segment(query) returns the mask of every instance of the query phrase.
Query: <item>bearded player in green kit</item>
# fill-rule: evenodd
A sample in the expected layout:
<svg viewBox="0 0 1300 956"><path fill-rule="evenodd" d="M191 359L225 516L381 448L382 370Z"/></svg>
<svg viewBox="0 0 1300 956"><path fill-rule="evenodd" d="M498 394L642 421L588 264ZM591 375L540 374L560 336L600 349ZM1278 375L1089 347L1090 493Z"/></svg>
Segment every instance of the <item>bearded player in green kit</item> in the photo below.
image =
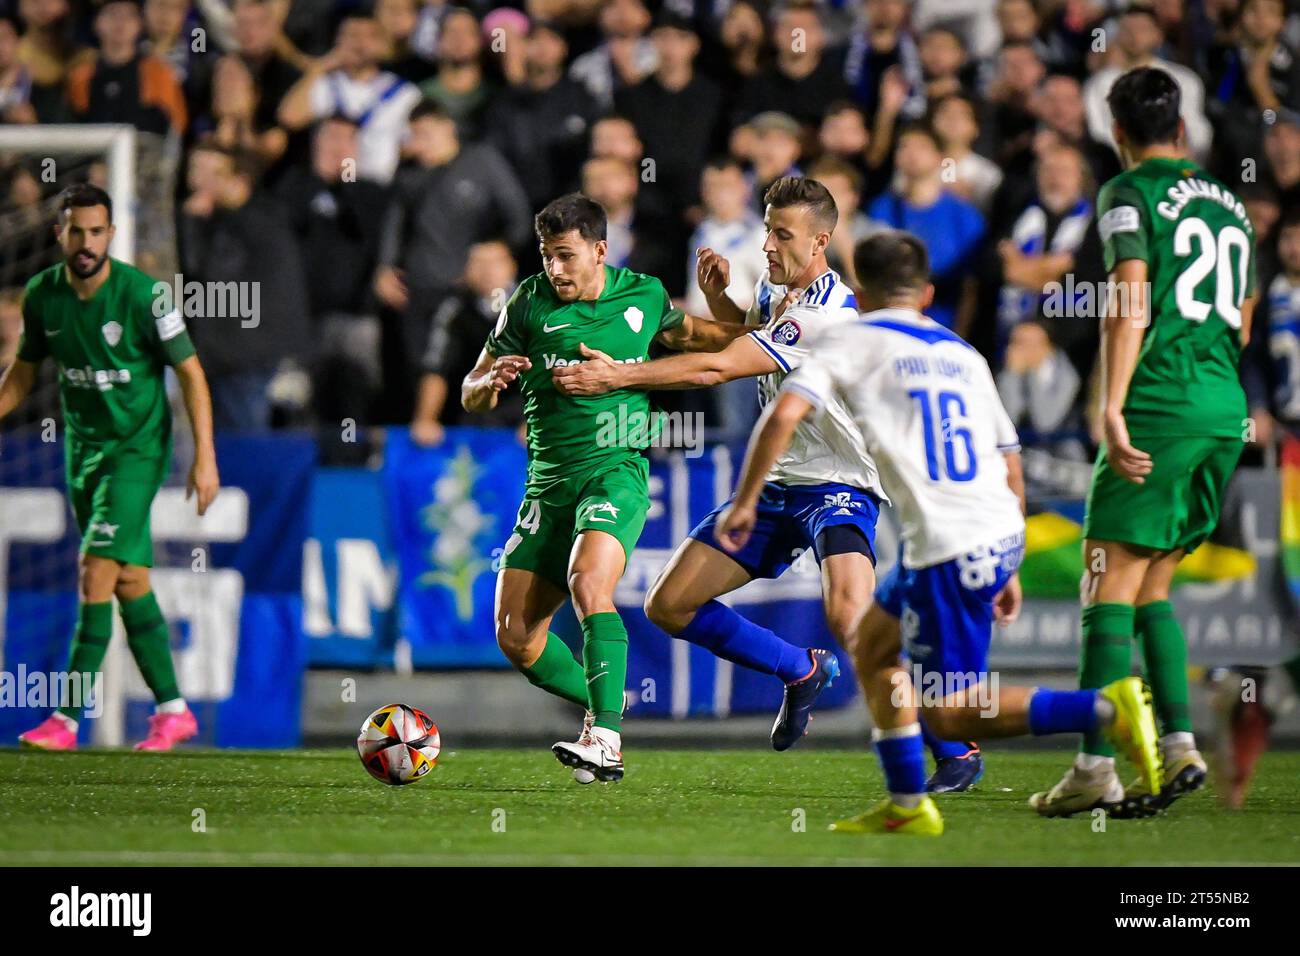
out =
<svg viewBox="0 0 1300 956"><path fill-rule="evenodd" d="M1247 406L1238 371L1239 354L1248 340L1254 304L1254 231L1243 205L1230 189L1184 156L1179 88L1167 72L1143 67L1122 75L1109 94L1115 136L1127 169L1104 186L1098 197L1098 224L1113 293L1102 322L1102 378L1105 436L1088 496L1084 532L1081 688L1097 688L1129 674L1133 639L1139 640L1160 726L1164 783L1155 794L1139 783L1124 789L1115 773L1113 751L1102 739L1088 738L1070 771L1051 791L1035 794L1029 802L1040 814L1057 817L1102 806L1117 817L1156 813L1205 782L1206 765L1196 748L1189 715L1186 644L1168 597L1177 563L1211 534L1218 522L1223 494L1247 439Z"/></svg>
<svg viewBox="0 0 1300 956"><path fill-rule="evenodd" d="M206 379L180 314L156 315L153 279L107 253L114 234L111 198L97 186L77 185L63 192L57 234L64 261L36 275L27 285L23 302L23 332L16 360L0 381L0 419L13 410L32 389L40 362L51 357L57 364L64 417L67 490L82 538L79 573L79 613L67 670L85 687L99 673L112 632L112 598L117 597L130 649L158 705L139 750L166 751L197 733L197 723L179 691L171 658L169 630L151 588L150 508L171 464L171 417L164 386L164 366L175 369L193 430L195 454L186 496L195 495L201 516L217 494L219 481L213 446L211 405ZM83 701L67 701L41 725L19 736L22 746L48 750L74 750Z"/></svg>
<svg viewBox="0 0 1300 956"><path fill-rule="evenodd" d="M525 399L529 463L525 495L514 531L505 545L497 583L495 614L497 640L508 660L536 686L588 710L580 739L555 743L553 752L581 783L622 779L621 727L627 660L627 633L613 602L614 590L641 533L649 504L646 449L654 438L649 401L643 391L619 390L591 398L564 396L553 387L551 369L603 352L622 362L645 362L653 342L688 351L720 350L747 330L743 325L702 320L675 309L658 279L606 264L606 215L601 205L575 193L550 202L534 219L545 271L524 281L507 303L474 368L462 385L462 404L471 413L492 408L502 390L518 379ZM569 596L583 631L583 659L580 663L549 627L553 615Z"/></svg>

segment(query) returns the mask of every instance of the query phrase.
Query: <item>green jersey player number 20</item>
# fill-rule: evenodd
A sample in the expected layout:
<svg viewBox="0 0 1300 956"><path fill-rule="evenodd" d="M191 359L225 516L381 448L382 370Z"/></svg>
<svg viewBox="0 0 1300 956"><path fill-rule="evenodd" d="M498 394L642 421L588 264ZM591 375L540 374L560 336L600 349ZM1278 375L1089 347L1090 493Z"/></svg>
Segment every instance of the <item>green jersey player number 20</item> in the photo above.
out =
<svg viewBox="0 0 1300 956"><path fill-rule="evenodd" d="M718 350L745 331L744 325L700 320L673 308L659 279L606 265L606 215L601 205L574 193L551 202L534 220L546 271L524 280L506 305L462 391L462 403L469 412L492 408L500 392L516 383L523 389L529 460L525 495L514 530L505 544L497 586L495 614L497 640L506 656L534 685L587 709L587 718L578 742L559 742L551 749L582 783L622 779L621 726L627 659L627 632L614 606L614 590L644 525L649 502L646 449L654 438L647 394L627 388L596 397L564 396L552 383L551 369L605 354L620 362L644 362L653 341L686 350ZM570 595L585 639L581 664L548 626L555 612Z"/></svg>
<svg viewBox="0 0 1300 956"><path fill-rule="evenodd" d="M1074 767L1056 787L1030 801L1041 814L1060 815L1106 806L1113 815L1129 816L1158 811L1204 783L1207 766L1196 749L1189 716L1185 642L1168 597L1177 562L1206 539L1218 523L1223 494L1248 438L1247 403L1239 378L1239 357L1249 335L1255 297L1253 228L1243 204L1228 187L1185 156L1178 84L1161 69L1139 68L1122 75L1109 93L1115 136L1127 169L1102 187L1098 200L1098 226L1113 290L1103 320L1102 368L1105 439L1096 461L1085 512L1081 687L1098 688L1129 673L1132 641L1140 643L1160 727L1164 782L1158 793L1136 784L1125 789L1115 777L1112 747L1098 734L1088 737Z"/></svg>

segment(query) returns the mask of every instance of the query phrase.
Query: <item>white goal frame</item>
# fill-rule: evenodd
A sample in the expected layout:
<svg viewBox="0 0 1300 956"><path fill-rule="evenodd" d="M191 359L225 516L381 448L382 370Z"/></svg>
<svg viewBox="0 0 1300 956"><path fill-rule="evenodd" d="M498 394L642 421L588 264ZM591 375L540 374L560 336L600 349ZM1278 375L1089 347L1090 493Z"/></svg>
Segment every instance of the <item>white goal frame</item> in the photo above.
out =
<svg viewBox="0 0 1300 956"><path fill-rule="evenodd" d="M0 126L0 152L16 152L32 156L47 151L52 154L80 156L105 156L108 174L108 191L113 200L116 231L110 251L115 258L134 264L136 237L136 159L137 137L135 127L124 124L24 124Z"/></svg>

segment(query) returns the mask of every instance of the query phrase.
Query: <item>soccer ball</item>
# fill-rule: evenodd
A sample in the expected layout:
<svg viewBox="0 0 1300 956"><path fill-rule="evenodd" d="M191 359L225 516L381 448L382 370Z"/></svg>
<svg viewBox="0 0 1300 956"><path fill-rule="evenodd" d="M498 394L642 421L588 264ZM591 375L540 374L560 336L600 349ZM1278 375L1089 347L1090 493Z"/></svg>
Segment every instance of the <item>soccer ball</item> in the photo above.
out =
<svg viewBox="0 0 1300 956"><path fill-rule="evenodd" d="M440 750L440 734L435 724L423 711L405 704L390 704L376 710L365 720L357 740L357 749L364 767L373 777L387 784L397 786L415 782L434 769Z"/></svg>

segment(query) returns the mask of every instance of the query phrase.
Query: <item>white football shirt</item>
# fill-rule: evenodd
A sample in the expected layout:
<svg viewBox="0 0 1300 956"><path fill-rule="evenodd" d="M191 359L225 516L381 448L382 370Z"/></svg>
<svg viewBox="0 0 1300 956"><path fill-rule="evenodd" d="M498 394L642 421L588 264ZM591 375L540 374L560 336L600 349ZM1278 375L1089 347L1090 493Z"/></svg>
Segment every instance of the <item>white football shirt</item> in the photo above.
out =
<svg viewBox="0 0 1300 956"><path fill-rule="evenodd" d="M783 386L822 408L843 402L860 428L868 450L901 514L904 567L921 569L988 547L1001 552L1023 541L1025 525L1018 498L1008 485L1005 453L1020 449L1017 433L1001 403L988 365L973 347L935 321L911 310L887 309L867 313L856 323L837 325L816 337L810 353Z"/></svg>
<svg viewBox="0 0 1300 956"><path fill-rule="evenodd" d="M758 377L760 404L765 405L776 398L787 375L800 366L808 354L808 339L833 326L858 321L855 294L834 270L827 270L805 288L798 300L777 317L775 312L787 294L787 288L770 282L765 272L756 285L754 300L746 316L747 324L760 326L748 335L777 363L777 370ZM876 468L866 448L863 435L847 408L832 396L815 416L810 416L798 425L787 450L780 456L766 479L788 485L808 485L838 483L872 492L883 500L887 500Z"/></svg>

